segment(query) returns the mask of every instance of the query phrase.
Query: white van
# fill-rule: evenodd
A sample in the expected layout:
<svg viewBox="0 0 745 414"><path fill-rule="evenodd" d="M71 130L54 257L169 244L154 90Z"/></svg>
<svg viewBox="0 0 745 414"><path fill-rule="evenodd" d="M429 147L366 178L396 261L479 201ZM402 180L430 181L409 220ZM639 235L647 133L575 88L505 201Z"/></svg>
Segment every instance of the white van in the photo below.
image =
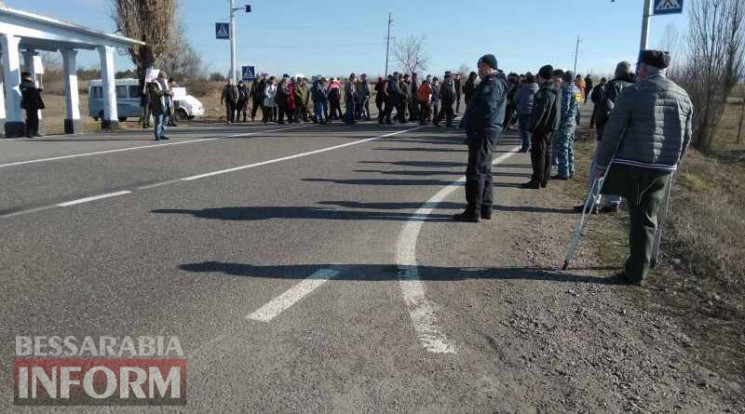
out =
<svg viewBox="0 0 745 414"><path fill-rule="evenodd" d="M127 78L129 79L116 79L115 86L117 101L117 108L118 118L121 122L126 121L130 117L135 117L139 119L141 116L141 90L137 79ZM187 94L186 89L182 87L173 87L174 97L174 103L176 114L179 119L193 119L196 117L204 116L204 108L201 102L194 97ZM102 80L90 80L88 93L89 99L89 116L97 121L103 117L103 103Z"/></svg>

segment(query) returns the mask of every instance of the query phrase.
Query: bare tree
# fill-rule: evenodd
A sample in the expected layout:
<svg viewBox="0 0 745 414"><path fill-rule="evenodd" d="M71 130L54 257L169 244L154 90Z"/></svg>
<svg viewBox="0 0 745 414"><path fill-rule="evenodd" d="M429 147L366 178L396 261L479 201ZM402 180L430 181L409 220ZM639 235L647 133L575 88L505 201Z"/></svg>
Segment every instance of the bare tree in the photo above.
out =
<svg viewBox="0 0 745 414"><path fill-rule="evenodd" d="M672 69L670 76L679 81L688 92L695 108L693 145L703 151L710 151L715 135L716 128L723 113L727 98L745 70L745 3L740 0L693 0L690 7L689 30L686 41L687 52L686 61L681 67Z"/></svg>
<svg viewBox="0 0 745 414"><path fill-rule="evenodd" d="M159 66L171 76L189 78L193 79L205 77L205 68L201 56L191 44L188 39L185 27L183 23L179 23L174 37L171 46L161 57Z"/></svg>
<svg viewBox="0 0 745 414"><path fill-rule="evenodd" d="M111 0L113 9L111 15L116 25L118 32L127 37L143 41L146 45L134 45L128 51L133 63L142 78L146 69L158 63L160 58L168 51L172 44L175 34L176 0Z"/></svg>
<svg viewBox="0 0 745 414"><path fill-rule="evenodd" d="M394 42L393 53L394 57L400 68L404 73L414 73L427 70L429 58L425 51L425 36L418 37L410 35L400 42Z"/></svg>

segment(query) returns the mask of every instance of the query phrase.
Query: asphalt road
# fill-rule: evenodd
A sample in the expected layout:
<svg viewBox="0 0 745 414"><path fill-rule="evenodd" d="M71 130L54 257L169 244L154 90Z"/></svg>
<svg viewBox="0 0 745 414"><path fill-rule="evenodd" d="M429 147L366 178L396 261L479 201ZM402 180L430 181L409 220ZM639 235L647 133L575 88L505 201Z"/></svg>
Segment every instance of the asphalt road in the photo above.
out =
<svg viewBox="0 0 745 414"><path fill-rule="evenodd" d="M153 335L178 336L187 359L188 403L184 408L153 407L158 412L450 412L534 411L566 397L565 390L575 386L549 368L527 371L515 361L541 344L516 338L505 322L516 317L507 310L526 291L525 286L555 286L567 281L582 285L597 279L576 279L527 269L519 242L537 243L521 230L533 212L516 184L529 178L529 157L517 153L514 133L505 134L496 150L495 187L498 203L495 219L479 225L453 223L448 216L463 208L462 178L467 151L457 130L369 124L319 126L244 125L179 128L165 146L150 140L148 132L0 141L0 285L0 331L4 339L22 335L126 336ZM19 410L12 403L13 347L5 346L0 363L0 412ZM559 294L550 290L537 298L561 306ZM568 213L549 203L538 212L562 216ZM615 401L604 395L588 399L600 405ZM76 407L62 412L97 411L101 408ZM143 408L122 408L126 412L140 412Z"/></svg>

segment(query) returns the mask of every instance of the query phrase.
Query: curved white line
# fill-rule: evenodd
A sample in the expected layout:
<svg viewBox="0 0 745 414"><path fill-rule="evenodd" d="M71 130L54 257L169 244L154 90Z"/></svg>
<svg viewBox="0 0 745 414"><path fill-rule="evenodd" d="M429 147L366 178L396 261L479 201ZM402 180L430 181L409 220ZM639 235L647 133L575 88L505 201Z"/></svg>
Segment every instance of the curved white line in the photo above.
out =
<svg viewBox="0 0 745 414"><path fill-rule="evenodd" d="M424 222L423 218L431 214L434 208L465 182L465 177L461 177L439 191L416 211L412 219L407 222L399 236L397 244L397 263L399 267L399 281L406 306L422 346L429 352L447 354L456 352L455 346L438 327L435 314L436 306L426 298L423 283L419 278L417 266L416 249L418 237ZM493 161L493 164L500 164L518 152L521 146L516 146Z"/></svg>

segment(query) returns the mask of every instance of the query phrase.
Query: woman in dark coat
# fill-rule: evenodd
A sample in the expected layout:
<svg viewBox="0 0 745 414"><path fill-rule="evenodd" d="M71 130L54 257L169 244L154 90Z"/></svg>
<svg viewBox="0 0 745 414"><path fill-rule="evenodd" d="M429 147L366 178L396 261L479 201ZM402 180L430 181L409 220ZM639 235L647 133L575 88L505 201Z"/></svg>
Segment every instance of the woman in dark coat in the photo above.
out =
<svg viewBox="0 0 745 414"><path fill-rule="evenodd" d="M475 72L471 72L464 86L463 87L463 91L465 99L466 105L468 104L469 100L473 93L476 86L475 82L479 75Z"/></svg>
<svg viewBox="0 0 745 414"><path fill-rule="evenodd" d="M26 112L26 136L29 138L41 136L39 132L39 122L38 111L44 109L45 106L41 96L42 87L37 87L30 73L24 72L22 75L22 81L20 85L20 90L22 95L21 106Z"/></svg>

